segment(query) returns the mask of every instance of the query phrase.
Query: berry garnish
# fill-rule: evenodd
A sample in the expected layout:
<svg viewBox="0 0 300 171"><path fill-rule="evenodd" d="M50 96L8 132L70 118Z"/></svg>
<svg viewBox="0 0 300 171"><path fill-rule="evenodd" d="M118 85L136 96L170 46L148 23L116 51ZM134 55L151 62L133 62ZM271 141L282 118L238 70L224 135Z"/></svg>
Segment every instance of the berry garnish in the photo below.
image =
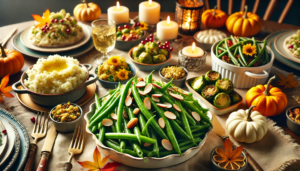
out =
<svg viewBox="0 0 300 171"><path fill-rule="evenodd" d="M129 25L124 25L124 28L129 28Z"/></svg>
<svg viewBox="0 0 300 171"><path fill-rule="evenodd" d="M7 130L5 129L1 131L3 132L2 133L6 135L7 134Z"/></svg>
<svg viewBox="0 0 300 171"><path fill-rule="evenodd" d="M166 49L166 47L164 46L162 46L162 49Z"/></svg>
<svg viewBox="0 0 300 171"><path fill-rule="evenodd" d="M69 33L70 33L70 29L67 29L66 32Z"/></svg>
<svg viewBox="0 0 300 171"><path fill-rule="evenodd" d="M289 45L288 48L293 49L293 45Z"/></svg>
<svg viewBox="0 0 300 171"><path fill-rule="evenodd" d="M143 40L141 42L143 45L147 42Z"/></svg>
<svg viewBox="0 0 300 171"><path fill-rule="evenodd" d="M120 31L124 28L122 26L118 26L118 30Z"/></svg>
<svg viewBox="0 0 300 171"><path fill-rule="evenodd" d="M140 26L140 24L141 23L137 22L137 26Z"/></svg>
<svg viewBox="0 0 300 171"><path fill-rule="evenodd" d="M169 49L172 53L173 50L173 47L169 47Z"/></svg>
<svg viewBox="0 0 300 171"><path fill-rule="evenodd" d="M159 46L161 43L161 42L157 42Z"/></svg>
<svg viewBox="0 0 300 171"><path fill-rule="evenodd" d="M59 21L62 23L65 21L62 19Z"/></svg>
<svg viewBox="0 0 300 171"><path fill-rule="evenodd" d="M31 120L31 122L35 123L35 117L33 117L29 120Z"/></svg>
<svg viewBox="0 0 300 171"><path fill-rule="evenodd" d="M124 41L126 38L126 36L124 34L121 39L122 40Z"/></svg>
<svg viewBox="0 0 300 171"><path fill-rule="evenodd" d="M132 27L134 28L138 26L137 25L135 22Z"/></svg>
<svg viewBox="0 0 300 171"><path fill-rule="evenodd" d="M168 50L170 46L169 45L165 45L165 46Z"/></svg>
<svg viewBox="0 0 300 171"><path fill-rule="evenodd" d="M150 37L149 40L151 42L155 41L153 39L153 38Z"/></svg>
<svg viewBox="0 0 300 171"><path fill-rule="evenodd" d="M51 19L51 23L54 23L56 21L53 19Z"/></svg>
<svg viewBox="0 0 300 171"><path fill-rule="evenodd" d="M168 41L164 42L168 45L171 43Z"/></svg>
<svg viewBox="0 0 300 171"><path fill-rule="evenodd" d="M150 34L150 38L153 38L153 34Z"/></svg>
<svg viewBox="0 0 300 171"><path fill-rule="evenodd" d="M157 46L160 48L158 49L162 49L162 45Z"/></svg>
<svg viewBox="0 0 300 171"><path fill-rule="evenodd" d="M53 20L57 23L58 23L58 19Z"/></svg>
<svg viewBox="0 0 300 171"><path fill-rule="evenodd" d="M150 40L147 38L145 38L145 41L148 42Z"/></svg>

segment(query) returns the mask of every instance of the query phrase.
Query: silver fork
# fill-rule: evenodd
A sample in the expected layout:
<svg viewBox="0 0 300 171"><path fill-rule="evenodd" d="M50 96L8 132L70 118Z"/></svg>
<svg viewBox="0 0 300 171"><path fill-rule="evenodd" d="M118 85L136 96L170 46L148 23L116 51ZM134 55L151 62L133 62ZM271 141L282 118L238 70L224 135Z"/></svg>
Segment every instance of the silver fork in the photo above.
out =
<svg viewBox="0 0 300 171"><path fill-rule="evenodd" d="M30 144L30 150L26 165L24 169L24 171L31 171L33 164L36 152L37 146L36 144L38 139L45 137L46 134L48 129L48 124L49 114L50 113L41 111L37 113L36 119L33 130L31 135L34 139L33 143Z"/></svg>
<svg viewBox="0 0 300 171"><path fill-rule="evenodd" d="M76 125L75 131L74 131L72 140L69 147L68 151L70 155L68 162L65 163L63 171L70 171L72 168L72 166L71 162L74 155L82 153L83 149L83 147L85 139L85 132L83 128L84 128L82 124L83 123L80 123Z"/></svg>

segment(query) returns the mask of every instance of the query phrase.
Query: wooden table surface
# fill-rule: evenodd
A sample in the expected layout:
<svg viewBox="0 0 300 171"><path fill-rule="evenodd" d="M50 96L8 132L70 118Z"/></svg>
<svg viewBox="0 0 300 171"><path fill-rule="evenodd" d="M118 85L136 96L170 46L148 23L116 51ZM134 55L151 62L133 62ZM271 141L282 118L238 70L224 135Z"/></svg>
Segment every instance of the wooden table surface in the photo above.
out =
<svg viewBox="0 0 300 171"><path fill-rule="evenodd" d="M300 29L300 27L298 26L291 25L287 24L278 24L277 22L271 21L263 21L263 26L262 30L256 37L261 40L269 34L278 31L290 29ZM0 40L3 40L10 32L13 28L17 28L17 32L20 32L25 29L31 26L32 22L22 22L24 23L19 23L2 27L0 27ZM294 140L299 144L300 144L300 137L289 130L286 125L286 118L284 114L274 117L270 118L272 119L276 122L278 126L282 127L287 134L291 135ZM21 75L29 66L33 65L36 61L36 59L24 55L25 60L25 64L22 70L18 73L10 77L10 81L9 83L10 85L19 80L21 76ZM275 61L274 64L277 67L279 67L284 70L288 72L292 72L297 75L300 76L300 72L294 69L288 67L284 65L277 61ZM172 21L175 17L175 14L172 12L161 12L161 17L165 20L169 15ZM4 47L8 49L13 49L13 47L11 42L11 38ZM136 12L130 12L130 18L133 18L139 14ZM107 18L107 14L103 14L102 13L101 18ZM226 30L226 28L225 28L220 29L228 34L229 34ZM205 29L205 25L204 27L202 24L201 29ZM246 107L244 103L242 107Z"/></svg>

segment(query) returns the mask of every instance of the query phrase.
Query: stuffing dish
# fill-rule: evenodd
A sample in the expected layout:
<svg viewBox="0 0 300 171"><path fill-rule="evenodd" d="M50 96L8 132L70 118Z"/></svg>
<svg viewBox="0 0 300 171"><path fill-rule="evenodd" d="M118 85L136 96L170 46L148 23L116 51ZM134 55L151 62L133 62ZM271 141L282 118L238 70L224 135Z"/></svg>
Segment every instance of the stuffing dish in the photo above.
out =
<svg viewBox="0 0 300 171"><path fill-rule="evenodd" d="M164 68L161 71L162 76L168 79L175 79L173 80L180 79L186 77L186 72L182 67L174 66L168 66Z"/></svg>
<svg viewBox="0 0 300 171"><path fill-rule="evenodd" d="M294 34L291 36L286 38L286 40L284 42L284 48L295 57L298 58L300 58L300 30L298 30L296 34Z"/></svg>
<svg viewBox="0 0 300 171"><path fill-rule="evenodd" d="M80 110L78 106L70 104L70 102L66 103L68 104L61 104L57 105L55 109L51 111L52 118L56 121L61 122L70 122L75 120L81 115Z"/></svg>

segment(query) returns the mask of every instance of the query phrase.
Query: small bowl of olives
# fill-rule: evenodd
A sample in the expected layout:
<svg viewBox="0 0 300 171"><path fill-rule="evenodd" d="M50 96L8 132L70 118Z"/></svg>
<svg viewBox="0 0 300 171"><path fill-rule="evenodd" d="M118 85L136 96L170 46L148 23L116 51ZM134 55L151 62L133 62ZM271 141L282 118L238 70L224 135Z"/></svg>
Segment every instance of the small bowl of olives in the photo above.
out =
<svg viewBox="0 0 300 171"><path fill-rule="evenodd" d="M128 51L129 50L133 47L137 45L141 42L141 40L145 38L146 34L147 34L145 30L140 30L139 27L139 23L133 23L135 24L127 23L121 23L123 24L118 24L116 29L116 43L115 47L120 50Z"/></svg>

